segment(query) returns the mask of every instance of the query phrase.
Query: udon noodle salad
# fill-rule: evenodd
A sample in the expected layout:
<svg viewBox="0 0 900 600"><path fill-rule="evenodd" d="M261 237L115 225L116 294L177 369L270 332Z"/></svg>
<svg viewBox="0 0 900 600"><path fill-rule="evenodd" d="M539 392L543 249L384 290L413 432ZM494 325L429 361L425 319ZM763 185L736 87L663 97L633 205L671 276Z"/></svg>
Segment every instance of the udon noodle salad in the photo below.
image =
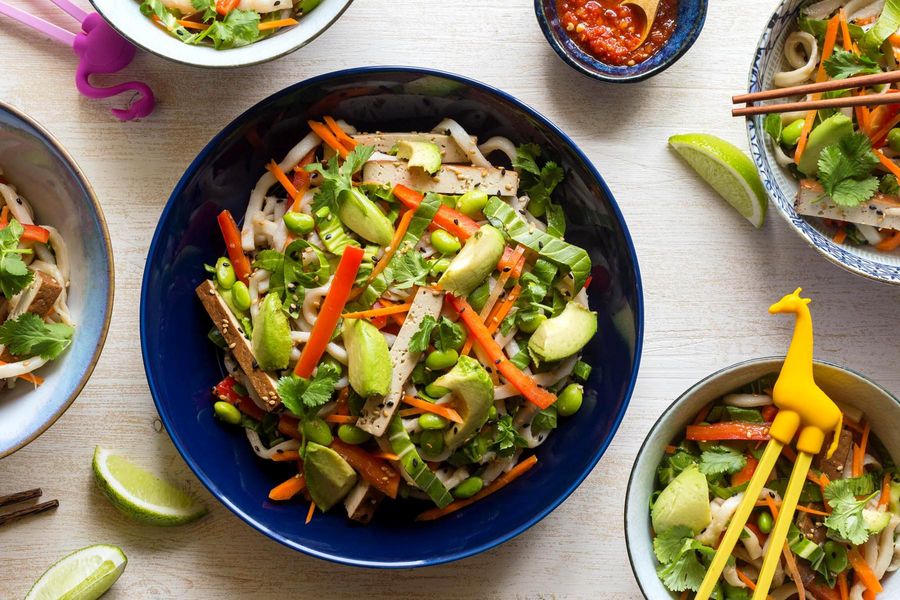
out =
<svg viewBox="0 0 900 600"><path fill-rule="evenodd" d="M767 116L764 122L766 132L771 139L777 163L791 171L800 183L795 205L799 214L818 219L833 234L835 242L870 247L886 252L900 248L900 114L899 100L897 104L803 111ZM774 87L782 87L896 70L900 53L900 0L825 0L808 4L801 9L797 27L785 40L783 68L774 75ZM810 95L814 99L864 94L874 97L898 92L897 83L854 90L841 90Z"/></svg>
<svg viewBox="0 0 900 600"><path fill-rule="evenodd" d="M65 242L56 229L48 225L36 225L33 208L16 190L0 168L0 272L0 372L0 387L14 387L20 379L35 387L44 381L35 371L56 358L70 345L74 332L74 324L66 303L69 280L69 260Z"/></svg>
<svg viewBox="0 0 900 600"><path fill-rule="evenodd" d="M586 251L565 241L566 218L552 195L564 176L561 167L543 159L536 144L516 145L498 136L481 143L450 118L438 123L431 133L359 133L351 126L326 116L277 163L272 161L251 192L240 230L228 210L218 215L226 249L196 292L215 323L209 337L224 350L228 375L214 389L214 413L222 423L242 428L259 459L282 464L284 473L268 497L278 502L301 496L311 500L308 515L342 504L348 518L367 523L382 500L419 499L404 506L421 520L437 519L501 488L537 463L531 451L547 439L559 422L578 413L590 368L579 356L597 330L597 315L587 307L591 261Z"/></svg>

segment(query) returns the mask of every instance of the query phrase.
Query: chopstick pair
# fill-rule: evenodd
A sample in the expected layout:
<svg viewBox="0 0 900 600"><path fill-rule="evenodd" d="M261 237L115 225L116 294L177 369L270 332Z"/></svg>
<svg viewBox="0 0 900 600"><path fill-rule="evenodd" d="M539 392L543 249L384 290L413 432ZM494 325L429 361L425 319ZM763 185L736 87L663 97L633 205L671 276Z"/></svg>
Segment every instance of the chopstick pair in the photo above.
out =
<svg viewBox="0 0 900 600"><path fill-rule="evenodd" d="M815 83L732 96L733 104L747 103L746 107L732 108L732 116L737 117L808 110L862 106L871 106L887 104L900 104L900 96L889 93L863 95L762 105L752 104L759 101L777 99L798 95L802 95L839 90L846 90L900 82L900 70L883 73L858 76Z"/></svg>
<svg viewBox="0 0 900 600"><path fill-rule="evenodd" d="M28 516L56 508L59 504L58 500L54 499L49 501L32 505L0 515L0 526ZM23 503L42 497L42 490L38 488L33 489L4 496L0 496L0 508Z"/></svg>

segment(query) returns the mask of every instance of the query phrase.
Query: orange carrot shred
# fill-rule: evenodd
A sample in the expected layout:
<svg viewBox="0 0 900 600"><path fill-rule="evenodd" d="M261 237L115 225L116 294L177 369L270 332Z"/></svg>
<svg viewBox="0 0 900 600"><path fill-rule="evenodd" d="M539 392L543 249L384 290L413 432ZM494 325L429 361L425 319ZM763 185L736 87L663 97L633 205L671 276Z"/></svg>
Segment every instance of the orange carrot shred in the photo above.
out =
<svg viewBox="0 0 900 600"><path fill-rule="evenodd" d="M882 488L878 503L878 507L884 507L888 505L890 501L891 495L891 478L889 474L885 474L883 480Z"/></svg>
<svg viewBox="0 0 900 600"><path fill-rule="evenodd" d="M282 501L289 500L304 489L306 484L303 475L297 474L274 488L269 493L269 499L277 501Z"/></svg>
<svg viewBox="0 0 900 600"><path fill-rule="evenodd" d="M403 402L417 408L443 417L450 421L461 424L464 421L457 411L447 406L434 404L414 397L409 395L403 397Z"/></svg>
<svg viewBox="0 0 900 600"><path fill-rule="evenodd" d="M353 291L350 296L350 301L359 296L383 270L387 267L397 250L404 237L415 212L411 209L404 212L399 221L390 244L385 250L384 254L374 267L364 283Z"/></svg>
<svg viewBox="0 0 900 600"><path fill-rule="evenodd" d="M346 158L349 154L349 150L339 142L339 141L329 129L322 123L313 120L309 120L308 125L312 131L322 139L325 143L339 154L342 158Z"/></svg>
<svg viewBox="0 0 900 600"><path fill-rule="evenodd" d="M825 34L821 60L816 77L817 82L824 81L827 77L824 66L826 61L831 55L833 51L839 27L839 16L836 15L829 20ZM799 162L806 148L808 138L813 126L817 112L816 110L809 110L806 115L803 126L794 156L795 162ZM818 100L822 94L813 94L811 99Z"/></svg>
<svg viewBox="0 0 900 600"><path fill-rule="evenodd" d="M260 22L257 28L261 31L263 31L291 26L299 24L297 20L292 18L285 18L277 20L270 21Z"/></svg>
<svg viewBox="0 0 900 600"><path fill-rule="evenodd" d="M291 199L295 201L298 196L299 192L278 164L273 159L266 166L267 170L269 170L276 179L284 188L288 193Z"/></svg>
<svg viewBox="0 0 900 600"><path fill-rule="evenodd" d="M350 137L331 116L325 116L323 119L326 125L340 142L349 150L353 150L357 146L357 142Z"/></svg>
<svg viewBox="0 0 900 600"><path fill-rule="evenodd" d="M894 250L900 247L900 231L895 231L891 236L887 237L875 246L879 251L883 251L885 252Z"/></svg>
<svg viewBox="0 0 900 600"><path fill-rule="evenodd" d="M356 423L359 417L348 415L331 414L326 416L325 416L323 420L328 423L341 424L351 424Z"/></svg>
<svg viewBox="0 0 900 600"><path fill-rule="evenodd" d="M833 236L832 241L837 244L843 244L847 237L847 233L845 229L841 229Z"/></svg>
<svg viewBox="0 0 900 600"><path fill-rule="evenodd" d="M299 452L294 450L290 450L278 453L277 453L272 456L272 460L275 462L286 462L295 461L300 459Z"/></svg>
<svg viewBox="0 0 900 600"><path fill-rule="evenodd" d="M407 303L394 305L363 311L344 313L341 318L360 319L366 319L375 317L392 315L400 313L408 312L412 305L412 301Z"/></svg>
<svg viewBox="0 0 900 600"><path fill-rule="evenodd" d="M749 589L754 590L756 589L756 585L754 581L753 581L745 574L739 569L735 568L736 573L738 577Z"/></svg>
<svg viewBox="0 0 900 600"><path fill-rule="evenodd" d="M309 524L311 521L313 517L316 506L315 502L313 501L312 501L309 508L305 521L305 524Z"/></svg>

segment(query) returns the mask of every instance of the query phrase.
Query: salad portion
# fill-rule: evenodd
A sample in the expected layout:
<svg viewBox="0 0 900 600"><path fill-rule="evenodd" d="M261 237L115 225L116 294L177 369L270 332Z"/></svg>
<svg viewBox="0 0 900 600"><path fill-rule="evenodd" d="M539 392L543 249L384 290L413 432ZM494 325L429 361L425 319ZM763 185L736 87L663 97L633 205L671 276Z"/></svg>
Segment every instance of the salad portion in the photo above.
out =
<svg viewBox="0 0 900 600"><path fill-rule="evenodd" d="M65 242L57 230L51 226L34 224L34 210L0 169L0 280L0 388L13 388L20 379L35 387L43 383L43 378L34 372L60 355L70 345L74 332L74 324L67 305L67 293L69 282L69 258Z"/></svg>
<svg viewBox="0 0 900 600"><path fill-rule="evenodd" d="M517 146L502 136L480 142L453 119L442 120L432 132L364 133L326 116L278 162L271 161L250 195L241 229L227 210L217 217L226 248L196 292L215 325L209 338L223 350L228 376L213 389L215 414L222 423L243 428L254 452L263 460L284 463L285 481L271 489L269 499L283 502L299 496L311 500L308 515L342 504L349 518L367 523L383 499L418 498L432 507L410 506L418 520L436 519L491 494L530 469L538 461L530 451L546 440L560 420L578 413L590 369L579 355L597 331L597 314L587 307L591 260L586 251L565 241L566 220L553 192L565 174L533 144Z"/></svg>
<svg viewBox="0 0 900 600"><path fill-rule="evenodd" d="M282 29L298 25L300 19L320 4L322 0L141 0L140 10L143 14L184 43L194 45L209 45L219 49L228 49L247 45L269 36Z"/></svg>
<svg viewBox="0 0 900 600"><path fill-rule="evenodd" d="M895 464L871 429L864 414L843 406L843 426L834 455L825 457L834 435L827 436L822 452L815 458L802 492L770 593L772 599L809 598L832 600L875 598L882 590L881 582L888 573L900 568L900 478ZM666 456L657 471L657 486L650 507L658 574L665 587L687 599L699 587L720 540L740 502L769 437L769 428L778 412L770 397L777 374L762 378L707 405L666 450ZM750 599L753 589L796 455L786 445L770 481L766 484L713 597L722 600Z"/></svg>
<svg viewBox="0 0 900 600"><path fill-rule="evenodd" d="M820 219L832 230L835 242L870 247L887 253L900 247L900 108L899 103L841 109L824 109L768 115L763 126L772 141L776 162L790 170L800 183L795 208L799 214ZM896 70L900 56L900 1L823 0L802 7L796 30L784 41L784 69L774 75L774 86L784 87ZM898 92L897 83L866 88L860 92L845 90L813 94L809 99L832 98L861 93L875 97Z"/></svg>

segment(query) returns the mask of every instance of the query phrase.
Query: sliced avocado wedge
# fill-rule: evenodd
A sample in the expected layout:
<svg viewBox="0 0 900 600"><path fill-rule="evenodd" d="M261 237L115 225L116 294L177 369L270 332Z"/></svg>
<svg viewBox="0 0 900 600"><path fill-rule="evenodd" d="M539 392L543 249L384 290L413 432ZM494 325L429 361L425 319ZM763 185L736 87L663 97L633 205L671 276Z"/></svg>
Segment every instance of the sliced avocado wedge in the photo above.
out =
<svg viewBox="0 0 900 600"><path fill-rule="evenodd" d="M444 290L453 294L458 297L466 296L482 283L495 268L503 253L505 246L505 239L502 233L494 227L489 225L483 225L478 231L468 239L462 249L452 261L438 283Z"/></svg>
<svg viewBox="0 0 900 600"><path fill-rule="evenodd" d="M390 390L392 367L388 345L384 335L373 325L366 320L346 319L343 322L343 339L348 353L348 376L351 387L363 398L387 395Z"/></svg>
<svg viewBox="0 0 900 600"><path fill-rule="evenodd" d="M309 441L306 450L306 455L304 459L304 473L309 493L315 503L323 512L328 510L346 496L356 483L357 475L351 466L336 452L330 448Z"/></svg>
<svg viewBox="0 0 900 600"><path fill-rule="evenodd" d="M389 245L393 237L394 231L392 223L381 211L376 204L363 193L355 188L342 190L338 197L338 214L341 221L355 233L366 240L382 246Z"/></svg>
<svg viewBox="0 0 900 600"><path fill-rule="evenodd" d="M445 445L452 451L464 443L484 425L488 418L490 408L494 400L494 390L492 382L488 374L478 361L468 356L461 356L455 366L449 371L434 381L433 385L447 389L453 394L455 408L463 420L463 424L453 424L445 433Z"/></svg>
<svg viewBox="0 0 900 600"><path fill-rule="evenodd" d="M797 166L800 171L807 175L816 175L818 168L818 161L821 153L826 147L836 143L845 136L853 133L853 127L852 120L841 113L837 113L825 120L812 130L809 135L807 145Z"/></svg>
<svg viewBox="0 0 900 600"><path fill-rule="evenodd" d="M691 465L674 478L661 492L651 510L651 520L653 528L658 535L676 526L687 526L695 534L707 527L711 521L711 514L709 502L709 489L706 476L701 473L696 465Z"/></svg>
<svg viewBox="0 0 900 600"><path fill-rule="evenodd" d="M589 310L577 302L569 301L559 315L541 322L529 340L528 345L529 352L535 360L549 362L559 360L571 356L581 350L591 339L597 331L597 313Z"/></svg>
<svg viewBox="0 0 900 600"><path fill-rule="evenodd" d="M282 304L277 294L271 293L266 295L254 320L251 342L254 357L262 370L267 371L279 370L287 368L290 357L292 346L290 328L286 314L282 311Z"/></svg>
<svg viewBox="0 0 900 600"><path fill-rule="evenodd" d="M439 147L435 144L431 142L421 141L406 141L404 140L395 145L392 151L398 158L408 161L408 166L421 168L430 174L434 174L441 168L441 152Z"/></svg>

